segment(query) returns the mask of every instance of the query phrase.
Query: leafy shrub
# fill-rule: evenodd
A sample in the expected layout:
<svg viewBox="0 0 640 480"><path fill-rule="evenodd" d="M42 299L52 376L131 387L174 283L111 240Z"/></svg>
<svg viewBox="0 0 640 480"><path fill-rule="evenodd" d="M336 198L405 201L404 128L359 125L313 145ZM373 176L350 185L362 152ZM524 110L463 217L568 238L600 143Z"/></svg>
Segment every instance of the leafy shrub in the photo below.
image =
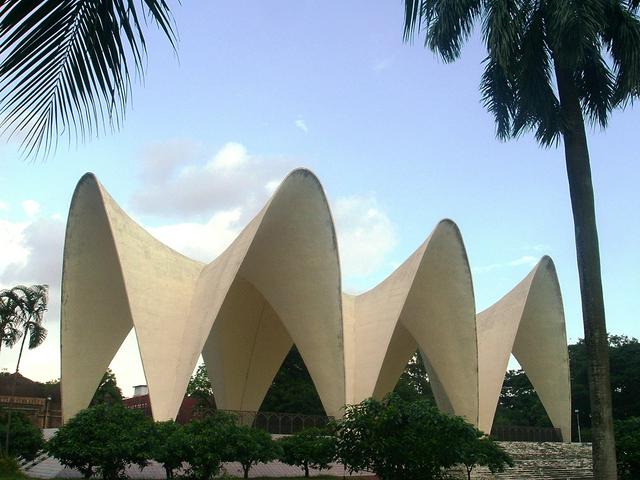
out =
<svg viewBox="0 0 640 480"><path fill-rule="evenodd" d="M392 393L382 401L368 399L356 405L347 406L344 417L336 426L337 451L338 457L350 471L372 471L383 480L439 479L444 477L446 469L463 462L463 445L471 446L483 436L474 426L467 423L460 417L451 416L441 413L429 400L420 400L409 402ZM470 448L467 461L472 461Z"/></svg>
<svg viewBox="0 0 640 480"><path fill-rule="evenodd" d="M493 473L503 472L506 466L514 466L513 461L504 449L503 449L490 438L485 436L479 431L476 430L477 434L475 438L468 437L466 441L460 443L461 455L461 459L460 463L464 465L467 473L468 480L471 480L471 472L476 465L481 466L486 466Z"/></svg>
<svg viewBox="0 0 640 480"><path fill-rule="evenodd" d="M79 470L86 479L96 474L107 480L120 478L128 464L136 464L142 468L147 464L147 460L150 456L153 423L139 411L126 408L118 404L100 404L80 412L59 429L55 436L47 443L46 449L64 465Z"/></svg>
<svg viewBox="0 0 640 480"><path fill-rule="evenodd" d="M239 462L242 466L244 474L244 478L248 478L249 472L252 466L261 463L265 463L278 458L280 452L276 444L272 439L270 434L263 430L249 427L244 425L238 425L234 430L229 440L231 452L230 453L230 460Z"/></svg>
<svg viewBox="0 0 640 480"><path fill-rule="evenodd" d="M11 415L11 419L9 445L9 455L15 457L21 457L27 460L35 458L39 450L43 449L44 443L41 431L33 425L27 417L21 412L17 411L13 411ZM5 441L8 416L7 412L0 413L0 452L6 452Z"/></svg>
<svg viewBox="0 0 640 480"><path fill-rule="evenodd" d="M233 460L233 449L229 440L232 436L236 427L236 421L234 416L222 412L218 412L213 415L197 420L193 420L183 427L187 442L185 449L185 460L190 464L189 474L196 478L203 480L208 480L219 473L222 462Z"/></svg>
<svg viewBox="0 0 640 480"><path fill-rule="evenodd" d="M282 438L277 442L281 449L280 460L284 463L302 468L306 477L309 477L309 468L314 468L320 470L329 468L329 464L335 459L335 439L328 431L315 428L307 428L295 434Z"/></svg>
<svg viewBox="0 0 640 480"><path fill-rule="evenodd" d="M631 417L624 420L618 421L615 424L616 449L619 474L621 479L636 479L640 478L640 417Z"/></svg>
<svg viewBox="0 0 640 480"><path fill-rule="evenodd" d="M5 479L12 479L25 478L20 469L18 463L16 459L10 456L6 456L0 452L0 478Z"/></svg>
<svg viewBox="0 0 640 480"><path fill-rule="evenodd" d="M174 478L174 472L181 467L183 462L186 461L186 449L189 442L189 438L183 426L172 421L155 422L153 440L152 438L151 458L162 464L169 479Z"/></svg>

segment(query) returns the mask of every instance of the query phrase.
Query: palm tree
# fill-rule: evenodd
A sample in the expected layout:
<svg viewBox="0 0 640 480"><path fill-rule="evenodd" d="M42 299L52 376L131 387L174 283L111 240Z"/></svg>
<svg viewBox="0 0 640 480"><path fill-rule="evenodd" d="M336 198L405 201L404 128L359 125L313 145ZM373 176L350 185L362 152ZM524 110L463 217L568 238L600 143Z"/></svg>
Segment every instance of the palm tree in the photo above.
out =
<svg viewBox="0 0 640 480"><path fill-rule="evenodd" d="M537 141L544 146L554 145L563 140L574 223L586 345L589 353L589 379L593 433L593 462L595 479L616 478L616 462L612 420L608 349L593 191L584 118L605 128L613 108L625 106L640 95L640 21L638 17L639 0L405 0L405 41L424 34L424 45L441 56L445 62L456 61L475 24L480 24L488 53L481 81L482 100L495 118L498 138L503 139L514 138L529 130L534 130Z"/></svg>
<svg viewBox="0 0 640 480"><path fill-rule="evenodd" d="M18 323L20 311L20 300L19 293L13 289L8 289L0 291L0 350L3 345L10 348L18 341L20 335L20 331L18 327Z"/></svg>
<svg viewBox="0 0 640 480"><path fill-rule="evenodd" d="M22 151L27 155L50 154L61 135L74 142L120 127L131 88L131 72L142 75L146 53L146 44L141 23L151 19L165 34L175 48L175 38L170 10L165 0L0 0L0 133L21 138Z"/></svg>
<svg viewBox="0 0 640 480"><path fill-rule="evenodd" d="M42 344L46 337L47 333L46 328L42 325L44 314L47 310L48 294L48 285L34 285L30 287L20 285L11 289L12 297L15 298L18 306L14 311L14 318L15 324L14 328L18 331L17 338L22 338L15 372L8 412L5 442L5 452L7 456L9 451L12 410L11 405L14 401L16 385L18 379L19 369L24 347L28 337L28 348L33 349Z"/></svg>

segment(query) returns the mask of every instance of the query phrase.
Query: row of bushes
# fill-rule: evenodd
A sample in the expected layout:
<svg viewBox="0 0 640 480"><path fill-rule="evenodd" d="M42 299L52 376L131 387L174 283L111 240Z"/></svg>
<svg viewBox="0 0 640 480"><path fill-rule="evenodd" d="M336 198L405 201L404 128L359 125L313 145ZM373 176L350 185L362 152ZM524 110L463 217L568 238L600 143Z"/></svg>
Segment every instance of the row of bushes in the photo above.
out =
<svg viewBox="0 0 640 480"><path fill-rule="evenodd" d="M500 471L512 461L499 446L461 418L445 415L428 401L406 402L395 396L390 396L383 401L367 400L357 405L347 407L344 417L323 429L309 429L274 441L268 433L240 423L234 416L222 412L182 425L171 422L153 422L136 411L117 405L101 405L82 411L66 424L47 444L46 450L67 466L77 469L87 478L97 475L109 480L121 477L127 465L133 464L144 467L151 458L164 465L168 478L173 478L176 472L198 479L209 479L219 474L223 462L240 462L246 479L253 465L278 459L285 463L300 467L308 477L310 468L325 469L334 461L342 462L349 471L372 471L384 480L390 479L441 478L449 467L464 466L469 474L475 465L486 465L493 471ZM189 466L185 472L181 470L184 464Z"/></svg>

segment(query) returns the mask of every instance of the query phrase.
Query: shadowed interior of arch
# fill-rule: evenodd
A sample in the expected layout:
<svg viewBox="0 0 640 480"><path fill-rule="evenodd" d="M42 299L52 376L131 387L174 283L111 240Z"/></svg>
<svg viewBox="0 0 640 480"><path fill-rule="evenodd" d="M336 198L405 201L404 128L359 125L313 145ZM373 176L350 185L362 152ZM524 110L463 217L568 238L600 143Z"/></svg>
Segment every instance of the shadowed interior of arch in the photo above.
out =
<svg viewBox="0 0 640 480"><path fill-rule="evenodd" d="M512 426L549 427L553 426L546 409L534 387L528 377L525 370L519 368L508 370L505 375L492 427Z"/></svg>
<svg viewBox="0 0 640 480"><path fill-rule="evenodd" d="M218 315L204 347L202 354L213 385L214 393L218 407L225 410L256 411L260 410L264 400L287 356L294 347L294 342L273 307L254 285L239 275L233 283ZM313 394L320 402L320 398L312 377L304 363L304 351L295 348L307 377L312 380ZM322 410L327 409L320 403ZM291 413L307 413L305 412L287 412Z"/></svg>

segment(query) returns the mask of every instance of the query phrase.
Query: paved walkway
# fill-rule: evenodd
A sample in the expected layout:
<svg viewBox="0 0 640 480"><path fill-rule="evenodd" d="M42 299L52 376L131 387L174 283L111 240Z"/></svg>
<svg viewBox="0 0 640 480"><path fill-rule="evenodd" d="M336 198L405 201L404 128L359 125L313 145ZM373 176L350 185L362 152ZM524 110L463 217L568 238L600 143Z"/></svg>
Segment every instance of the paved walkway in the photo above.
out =
<svg viewBox="0 0 640 480"><path fill-rule="evenodd" d="M28 469L24 473L33 478L47 479L60 478L83 478L78 471L64 467L55 458L47 458ZM250 472L250 477L293 477L305 475L301 469L278 462L272 462L267 464L259 464L253 467ZM150 465L141 470L136 466L129 467L126 472L127 476L132 479L166 479L165 472L161 465L156 462L152 461ZM335 464L328 470L319 471L315 470L310 471L310 476L327 475L339 477L351 477L341 465ZM243 478L243 470L238 462L225 463L223 468L228 476ZM370 473L352 474L353 477L359 477L363 480L367 477L372 478Z"/></svg>

